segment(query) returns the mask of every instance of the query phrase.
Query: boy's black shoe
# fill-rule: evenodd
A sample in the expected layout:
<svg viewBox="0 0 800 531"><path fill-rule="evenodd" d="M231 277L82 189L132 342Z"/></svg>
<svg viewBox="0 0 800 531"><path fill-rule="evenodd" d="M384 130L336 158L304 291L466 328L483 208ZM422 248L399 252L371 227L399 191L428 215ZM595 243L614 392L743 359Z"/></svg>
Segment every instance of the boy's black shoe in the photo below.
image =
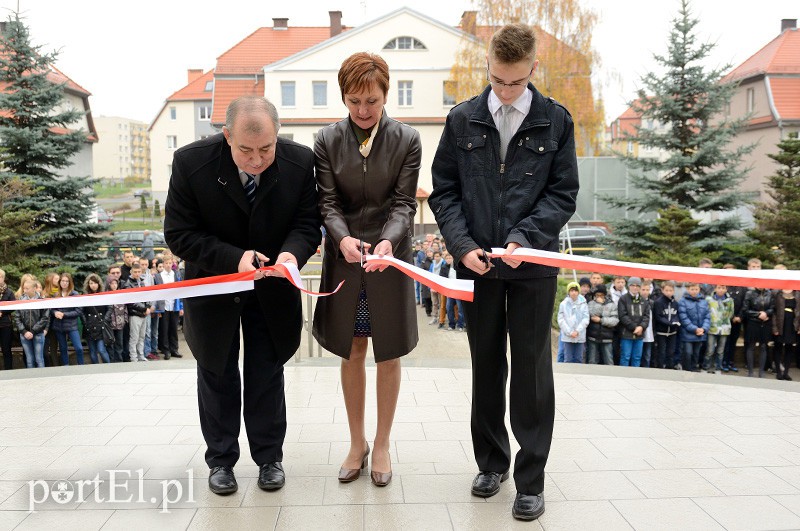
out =
<svg viewBox="0 0 800 531"><path fill-rule="evenodd" d="M238 490L238 485L232 467L228 466L218 466L211 469L208 481L209 489L214 493L220 495L226 495L234 493Z"/></svg>

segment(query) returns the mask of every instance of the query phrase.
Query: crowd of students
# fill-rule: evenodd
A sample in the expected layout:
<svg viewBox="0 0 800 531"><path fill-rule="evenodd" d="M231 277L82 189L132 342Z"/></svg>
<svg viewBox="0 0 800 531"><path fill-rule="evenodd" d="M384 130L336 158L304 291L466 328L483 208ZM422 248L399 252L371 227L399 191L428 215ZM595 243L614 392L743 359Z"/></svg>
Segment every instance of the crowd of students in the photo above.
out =
<svg viewBox="0 0 800 531"><path fill-rule="evenodd" d="M792 360L800 368L800 353L797 346L800 329L800 291L782 290L664 281L657 285L649 279L615 277L608 287L599 273L592 273L590 277L568 284L568 294L558 308L559 341L558 362L618 365L696 371L704 370L710 373L738 372L734 359L737 342L743 330L747 375L763 377L766 372L773 372L778 380L791 380L788 371ZM755 258L748 261L748 270L761 269L761 261ZM712 261L703 258L699 267L712 267ZM781 264L775 269L786 269ZM729 263L724 268L734 268Z"/></svg>
<svg viewBox="0 0 800 531"><path fill-rule="evenodd" d="M63 306L55 309L21 310L0 312L0 338L6 371L13 367L12 344L16 333L23 349L25 366L31 368L70 364L69 343L73 347L77 364L84 364L84 339L92 363L135 362L182 357L178 348L178 326L183 313L181 299L159 300L139 303L70 307L68 298L80 294L70 273L51 272L44 275L43 281L30 274L22 275L18 289L15 293L5 283L5 272L0 269L0 301L64 298ZM182 277L178 259L167 251L151 259L139 258L129 251L124 253L122 265L112 264L108 269L104 279L94 273L87 275L82 288L82 294L92 294L178 282Z"/></svg>
<svg viewBox="0 0 800 531"><path fill-rule="evenodd" d="M462 300L450 298L418 282L415 282L415 298L417 304L424 307L426 314L430 319L427 325L437 325L439 330L464 332L466 328ZM456 270L453 266L453 256L447 252L444 240L429 233L424 240L416 241L414 245L414 265L437 275L449 278L456 279Z"/></svg>

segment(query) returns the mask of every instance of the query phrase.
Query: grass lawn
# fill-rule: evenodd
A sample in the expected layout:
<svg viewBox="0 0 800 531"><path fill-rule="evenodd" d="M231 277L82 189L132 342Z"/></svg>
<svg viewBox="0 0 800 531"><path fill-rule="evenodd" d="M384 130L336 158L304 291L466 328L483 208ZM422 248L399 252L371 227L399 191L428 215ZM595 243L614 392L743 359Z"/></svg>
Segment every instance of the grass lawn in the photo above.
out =
<svg viewBox="0 0 800 531"><path fill-rule="evenodd" d="M106 182L97 182L93 187L96 198L100 199L113 197L130 194L131 190L141 188L150 188L150 183L137 183L133 185L125 185L120 183Z"/></svg>
<svg viewBox="0 0 800 531"><path fill-rule="evenodd" d="M129 230L143 230L145 229L163 231L162 223L158 220L151 221L150 216L146 216L144 223L142 220L141 213L138 217L135 212L128 212L124 221L122 220L121 216L117 215L114 222L110 224L109 231L113 232Z"/></svg>

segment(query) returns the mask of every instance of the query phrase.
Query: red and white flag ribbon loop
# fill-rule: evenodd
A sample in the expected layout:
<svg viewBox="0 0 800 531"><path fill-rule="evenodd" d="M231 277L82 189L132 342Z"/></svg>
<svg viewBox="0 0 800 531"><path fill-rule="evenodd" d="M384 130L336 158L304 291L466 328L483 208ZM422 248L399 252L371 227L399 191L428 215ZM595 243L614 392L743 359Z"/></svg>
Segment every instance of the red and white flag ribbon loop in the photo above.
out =
<svg viewBox="0 0 800 531"><path fill-rule="evenodd" d="M597 272L614 275L659 279L666 279L678 281L774 289L787 289L800 290L800 271L792 270L745 270L704 268L643 264L611 260L524 248L518 248L512 253L513 259L543 265ZM492 258L499 258L505 254L505 248L492 248Z"/></svg>
<svg viewBox="0 0 800 531"><path fill-rule="evenodd" d="M0 307L7 307L11 310L40 309L48 309L66 307L103 306L117 304L124 304L162 300L224 294L253 290L255 270L248 272L214 276L145 287L124 289L96 294L72 296L67 303L63 298L51 298L8 302L0 303ZM338 291L344 281L342 281L332 293L319 293L306 290L298 268L292 262L261 268L261 271L281 271L289 282L301 291L315 297L332 295Z"/></svg>
<svg viewBox="0 0 800 531"><path fill-rule="evenodd" d="M610 260L523 248L519 248L512 253L513 259L543 265L593 271L607 274L648 278L775 289L791 289L800 290L800 271L790 270L761 270L749 271L729 269L715 269L644 264ZM167 284L70 297L68 303L62 298L54 298L1 302L0 307L12 310L61 308L67 304L72 307L100 306L224 294L246 291L254 288L254 271L194 279ZM472 301L474 294L473 280L455 279L440 276L393 257L368 255L365 261L394 267L415 280L450 298ZM280 271L300 291L314 297L334 295L342 287L343 281L331 293L322 293L306 290L300 272L294 264L286 263L262 268L261 271ZM505 248L492 248L491 258L499 258L505 255Z"/></svg>

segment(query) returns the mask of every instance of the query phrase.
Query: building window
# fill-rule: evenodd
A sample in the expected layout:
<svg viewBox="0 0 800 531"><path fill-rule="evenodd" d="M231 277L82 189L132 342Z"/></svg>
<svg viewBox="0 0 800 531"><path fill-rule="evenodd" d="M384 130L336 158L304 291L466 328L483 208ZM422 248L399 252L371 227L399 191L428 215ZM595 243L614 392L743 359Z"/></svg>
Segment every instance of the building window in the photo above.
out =
<svg viewBox="0 0 800 531"><path fill-rule="evenodd" d="M312 81L313 95L313 106L327 106L327 81Z"/></svg>
<svg viewBox="0 0 800 531"><path fill-rule="evenodd" d="M755 97L753 88L748 88L746 92L747 106L747 112L749 113L755 111Z"/></svg>
<svg viewBox="0 0 800 531"><path fill-rule="evenodd" d="M204 121L209 121L211 117L211 106L202 106L198 108L199 114L199 120Z"/></svg>
<svg viewBox="0 0 800 531"><path fill-rule="evenodd" d="M172 164L168 164L167 167L167 173L170 177L172 174Z"/></svg>
<svg viewBox="0 0 800 531"><path fill-rule="evenodd" d="M627 144L627 153L629 154L633 154L633 143L632 141L628 141Z"/></svg>
<svg viewBox="0 0 800 531"><path fill-rule="evenodd" d="M413 81L398 81L398 106L411 106L413 101L412 95L413 89Z"/></svg>
<svg viewBox="0 0 800 531"><path fill-rule="evenodd" d="M170 120L176 120L177 114L176 106L175 108L174 106L169 108L170 118Z"/></svg>
<svg viewBox="0 0 800 531"><path fill-rule="evenodd" d="M204 89L205 92L209 92L213 91L214 84L213 80L210 80L206 82Z"/></svg>
<svg viewBox="0 0 800 531"><path fill-rule="evenodd" d="M450 80L444 80L443 83L443 105L451 106L456 104L456 94L457 82Z"/></svg>
<svg viewBox="0 0 800 531"><path fill-rule="evenodd" d="M168 135L167 138L167 148L170 149L176 149L177 147L177 137L174 135Z"/></svg>
<svg viewBox="0 0 800 531"><path fill-rule="evenodd" d="M409 36L401 36L392 39L385 44L383 48L385 50L423 50L427 49L423 43L417 39Z"/></svg>
<svg viewBox="0 0 800 531"><path fill-rule="evenodd" d="M296 103L295 102L295 81L283 81L280 83L281 87L281 105L285 107L294 107Z"/></svg>

